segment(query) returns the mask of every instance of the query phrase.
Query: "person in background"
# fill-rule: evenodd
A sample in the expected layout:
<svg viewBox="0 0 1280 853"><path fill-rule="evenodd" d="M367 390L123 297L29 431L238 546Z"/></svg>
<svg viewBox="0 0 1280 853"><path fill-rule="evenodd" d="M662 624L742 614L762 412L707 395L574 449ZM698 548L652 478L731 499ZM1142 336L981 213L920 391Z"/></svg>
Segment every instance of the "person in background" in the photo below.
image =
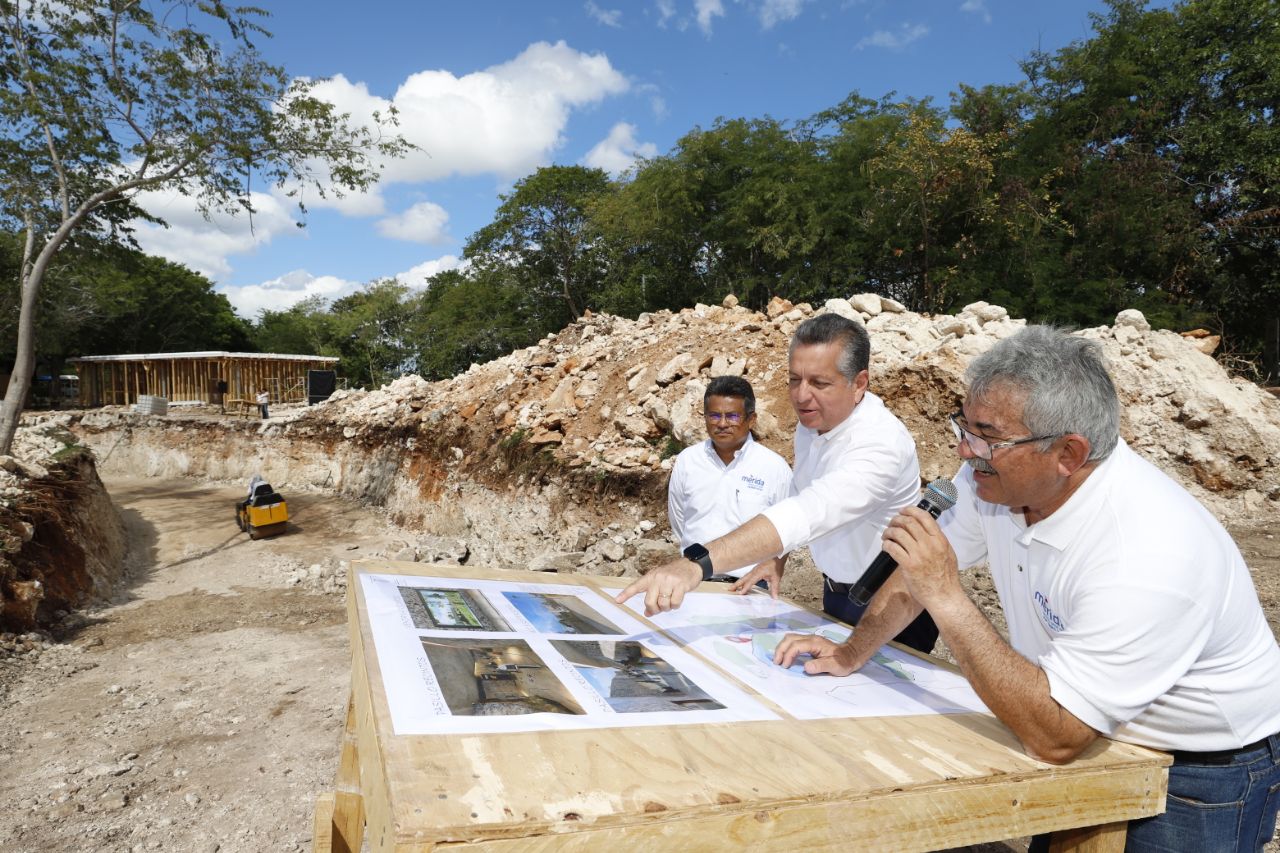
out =
<svg viewBox="0 0 1280 853"><path fill-rule="evenodd" d="M704 395L704 417L709 438L682 451L675 459L668 485L668 520L682 551L695 543L713 540L731 531L790 494L793 473L784 459L755 440L752 431L756 422L755 397L751 383L740 377L721 376L712 379ZM750 568L745 566L714 578L731 582L747 573ZM769 576L780 579L783 570L779 565ZM786 556L771 558L782 563Z"/></svg>
<svg viewBox="0 0 1280 853"><path fill-rule="evenodd" d="M915 506L903 510L884 534L883 547L900 567L872 599L860 627L843 645L791 634L780 643L774 661L787 667L803 652L806 672L845 675L862 667L880 645L924 607L932 614L960 667L988 708L1016 734L1030 755L1053 764L1069 762L1100 736L1172 752L1165 813L1129 822L1126 851L1259 851L1273 838L1280 801L1280 653L1240 551L1222 525L1182 487L1130 449L1119 436L1120 403L1097 344L1048 327L1028 327L977 358L968 369L969 390L962 411L949 419L965 467L955 480L960 501L937 521ZM1009 628L1006 642L961 587L958 568L988 562ZM1047 838L1036 837L1030 850L1047 850Z"/></svg>
<svg viewBox="0 0 1280 853"><path fill-rule="evenodd" d="M776 596L782 566L769 559L806 545L824 578L823 609L829 616L856 625L865 608L850 600L848 591L879 553L881 532L900 509L919 500L920 473L914 440L901 422L869 388L870 339L863 325L830 312L807 320L796 329L789 350L789 397L797 415L792 496L771 506L735 530L708 543L696 543L684 550L684 558L655 568L616 596L620 603L643 592L647 615L679 608L685 594L715 571L726 572L744 566L757 566L733 586L742 593L764 578ZM938 633L927 613L922 613L895 639L920 651L931 652Z"/></svg>
<svg viewBox="0 0 1280 853"><path fill-rule="evenodd" d="M268 419L269 416L268 409L270 398L268 391L264 389L260 389L256 396L256 402L260 411L260 415L262 419Z"/></svg>

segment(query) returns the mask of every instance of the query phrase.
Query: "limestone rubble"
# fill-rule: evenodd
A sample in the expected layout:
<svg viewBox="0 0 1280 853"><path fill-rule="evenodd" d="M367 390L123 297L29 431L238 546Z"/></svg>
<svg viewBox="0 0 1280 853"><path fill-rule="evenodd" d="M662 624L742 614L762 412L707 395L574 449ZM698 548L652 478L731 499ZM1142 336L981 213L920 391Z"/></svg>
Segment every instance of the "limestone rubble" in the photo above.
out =
<svg viewBox="0 0 1280 853"><path fill-rule="evenodd" d="M644 314L635 320L592 314L532 346L438 383L408 375L374 392L340 392L322 406L291 415L301 421L320 419L340 424L347 439L397 428L426 433L442 430L458 438L450 453L474 467L500 447L527 443L564 465L609 475L661 476L674 450L704 438L699 411L707 380L716 375L743 375L752 382L759 398L759 437L788 457L795 420L786 395L786 353L790 334L803 319L828 310L863 321L872 335L872 387L905 422L917 439L925 479L952 473L957 464L945 418L962 400L964 367L977 355L1027 324L998 306L977 302L954 315L922 316L874 294L860 294L815 308L775 298L763 314L740 307L731 296L724 305ZM1124 404L1123 435L1134 447L1224 516L1255 510L1280 499L1280 402L1252 383L1229 376L1203 349L1202 339L1151 329L1139 311L1121 311L1114 324L1077 332L1102 344Z"/></svg>
<svg viewBox="0 0 1280 853"><path fill-rule="evenodd" d="M789 459L795 420L787 395L786 357L790 334L815 308L774 299L763 313L747 310L730 298L722 305L647 314L635 319L592 314L527 348L438 383L407 375L375 391L337 392L326 404L276 408L268 421L244 420L191 410L150 417L118 408L42 416L38 429L66 427L95 453L103 470L140 476L240 481L259 473L283 491L320 490L381 507L412 539L383 557L630 576L675 555L665 523L665 484L672 457L682 447L702 439L701 398L712 375L744 375L757 389L760 440ZM1102 344L1124 405L1122 432L1132 446L1188 488L1226 523L1269 517L1280 503L1280 401L1255 385L1231 377L1206 352L1205 338L1153 330L1137 311L1123 311L1112 325L1078 332ZM959 464L945 420L963 400L963 372L973 357L1026 324L1000 307L976 302L955 315L923 316L873 294L859 294L818 307L865 321L872 337L872 386L915 435L925 480L953 474ZM298 583L338 581L308 575ZM802 553L790 565L805 565Z"/></svg>

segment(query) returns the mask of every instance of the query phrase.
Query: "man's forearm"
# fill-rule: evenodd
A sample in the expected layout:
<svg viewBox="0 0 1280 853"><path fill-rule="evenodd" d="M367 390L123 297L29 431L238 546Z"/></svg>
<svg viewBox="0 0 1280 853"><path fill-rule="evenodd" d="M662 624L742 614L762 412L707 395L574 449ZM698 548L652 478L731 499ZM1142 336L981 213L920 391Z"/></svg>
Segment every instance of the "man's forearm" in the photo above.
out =
<svg viewBox="0 0 1280 853"><path fill-rule="evenodd" d="M763 515L759 515L727 534L706 544L715 572L723 573L750 566L754 566L778 555L782 548L782 541L772 523Z"/></svg>
<svg viewBox="0 0 1280 853"><path fill-rule="evenodd" d="M905 584L896 575L891 577L873 597L854 631L846 642L855 669L861 668L877 650L907 627L920 613L923 608L908 592ZM842 662L850 663L847 657Z"/></svg>
<svg viewBox="0 0 1280 853"><path fill-rule="evenodd" d="M1072 759L1098 735L1052 698L1048 679L1043 670L1010 647L972 601L962 593L944 607L931 610L942 637L971 685L990 710L1016 734L1031 755L1052 763L1061 763Z"/></svg>

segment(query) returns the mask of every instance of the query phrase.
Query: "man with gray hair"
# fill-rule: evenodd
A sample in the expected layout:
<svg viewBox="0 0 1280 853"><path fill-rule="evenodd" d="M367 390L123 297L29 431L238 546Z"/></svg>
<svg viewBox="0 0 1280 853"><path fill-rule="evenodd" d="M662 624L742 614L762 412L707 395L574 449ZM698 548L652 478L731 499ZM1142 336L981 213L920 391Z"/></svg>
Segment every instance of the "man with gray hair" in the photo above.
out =
<svg viewBox="0 0 1280 853"><path fill-rule="evenodd" d="M865 609L849 598L849 590L880 552L880 533L901 508L919 499L920 474L914 441L906 428L868 388L870 349L869 335L861 324L830 312L809 319L796 328L789 351L789 397L797 415L793 495L768 507L743 525L707 543L694 543L683 550L685 558L656 568L620 593L618 602L644 592L646 614L678 609L685 594L714 573L755 565L733 588L744 593L764 579L776 598L782 565L770 559L807 545L824 581L823 609L830 616L855 625ZM937 639L937 630L927 613L921 613L895 639L913 648L929 652Z"/></svg>
<svg viewBox="0 0 1280 853"><path fill-rule="evenodd" d="M1017 735L1030 755L1052 763L1068 763L1100 735L1173 753L1166 813L1130 823L1127 850L1260 850L1273 836L1280 799L1280 653L1239 550L1219 522L1184 489L1132 451L1119 437L1119 401L1097 344L1048 327L1030 327L998 344L970 365L964 411L949 418L965 466L956 483L960 501L938 521L913 506L898 514L884 534L884 548L900 567L870 603L860 627L844 645L792 634L780 644L775 661L787 666L805 652L807 673L843 675L862 667L879 646L923 607L932 615L966 677L990 709ZM988 562L1008 625L1008 644L964 592L957 569ZM1031 850L1048 849L1044 838L1036 838Z"/></svg>

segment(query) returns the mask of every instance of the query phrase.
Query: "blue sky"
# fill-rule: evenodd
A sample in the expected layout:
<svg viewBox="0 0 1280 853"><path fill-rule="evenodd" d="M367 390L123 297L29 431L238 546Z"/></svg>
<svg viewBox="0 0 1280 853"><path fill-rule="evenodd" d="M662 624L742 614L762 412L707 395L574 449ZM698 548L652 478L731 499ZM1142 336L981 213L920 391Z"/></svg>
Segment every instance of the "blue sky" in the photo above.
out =
<svg viewBox="0 0 1280 853"><path fill-rule="evenodd" d="M252 229L246 219L202 221L180 197L148 195L141 201L172 224L170 229L140 228L142 248L206 273L243 316L253 319L262 308L284 309L310 294L337 299L371 281L394 276L418 288L429 274L457 265L467 236L491 221L501 193L542 164L592 164L618 174L638 156L667 153L694 126L710 127L717 117L761 117L795 121L838 103L854 90L871 99L893 92L946 104L958 84L1012 83L1021 79L1018 63L1036 48L1052 51L1091 34L1089 14L1106 8L1093 0L776 0L488 0L349 3L332 0L264 0L274 38L260 43L263 53L293 76L333 78L320 91L357 117L394 102L401 112L401 132L423 149L390 165L375 191L334 204L312 203L302 231L293 204L261 187Z"/></svg>

